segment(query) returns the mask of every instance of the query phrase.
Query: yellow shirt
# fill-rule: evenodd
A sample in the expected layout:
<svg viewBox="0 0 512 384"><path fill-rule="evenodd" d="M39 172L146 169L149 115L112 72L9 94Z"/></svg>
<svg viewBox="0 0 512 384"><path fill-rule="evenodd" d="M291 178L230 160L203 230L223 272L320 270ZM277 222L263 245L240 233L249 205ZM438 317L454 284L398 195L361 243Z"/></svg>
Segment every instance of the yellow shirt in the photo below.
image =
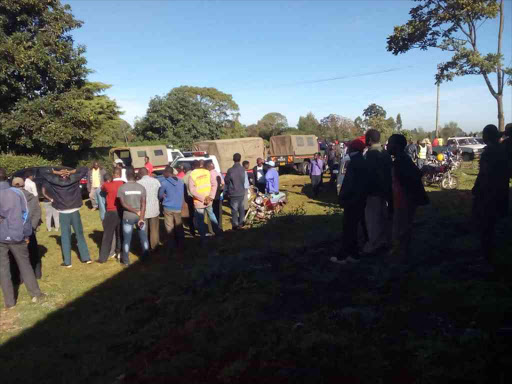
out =
<svg viewBox="0 0 512 384"><path fill-rule="evenodd" d="M100 188L101 184L100 173L100 169L94 169L93 167L92 172L91 188Z"/></svg>

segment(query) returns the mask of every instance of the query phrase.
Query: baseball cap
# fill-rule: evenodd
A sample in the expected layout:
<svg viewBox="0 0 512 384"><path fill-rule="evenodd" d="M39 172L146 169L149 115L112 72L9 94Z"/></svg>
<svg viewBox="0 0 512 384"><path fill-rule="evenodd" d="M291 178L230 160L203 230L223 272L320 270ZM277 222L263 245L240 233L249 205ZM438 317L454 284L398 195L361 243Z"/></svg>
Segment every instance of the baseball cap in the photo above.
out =
<svg viewBox="0 0 512 384"><path fill-rule="evenodd" d="M16 187L23 187L24 185L24 181L23 179L19 177L15 177L12 182L12 185Z"/></svg>
<svg viewBox="0 0 512 384"><path fill-rule="evenodd" d="M271 161L267 161L267 165L268 165L272 167L276 166L275 165L275 162L270 160Z"/></svg>

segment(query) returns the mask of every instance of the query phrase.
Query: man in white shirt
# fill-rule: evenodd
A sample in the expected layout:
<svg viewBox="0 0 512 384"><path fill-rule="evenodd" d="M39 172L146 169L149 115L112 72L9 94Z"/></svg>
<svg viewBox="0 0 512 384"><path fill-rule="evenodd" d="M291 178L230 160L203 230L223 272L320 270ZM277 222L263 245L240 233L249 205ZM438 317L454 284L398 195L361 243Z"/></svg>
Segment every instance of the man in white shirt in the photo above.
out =
<svg viewBox="0 0 512 384"><path fill-rule="evenodd" d="M35 196L37 197L38 196L37 187L34 181L34 174L32 170L28 170L25 174L24 189L31 193Z"/></svg>
<svg viewBox="0 0 512 384"><path fill-rule="evenodd" d="M147 226L149 229L150 246L153 251L159 244L159 226L160 204L158 194L161 184L157 179L150 176L147 168L141 168L138 173L140 179L136 182L146 188L146 202L145 219Z"/></svg>

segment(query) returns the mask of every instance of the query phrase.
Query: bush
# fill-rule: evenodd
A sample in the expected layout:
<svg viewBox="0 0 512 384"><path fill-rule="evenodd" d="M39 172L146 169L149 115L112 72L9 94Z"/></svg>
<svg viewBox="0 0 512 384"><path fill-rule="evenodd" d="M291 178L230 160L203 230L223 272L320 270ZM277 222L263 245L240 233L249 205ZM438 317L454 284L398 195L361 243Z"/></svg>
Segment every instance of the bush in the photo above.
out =
<svg viewBox="0 0 512 384"><path fill-rule="evenodd" d="M34 155L22 155L4 154L0 154L0 168L5 168L9 175L17 171L28 167L57 165L59 162L54 160L54 162L47 160L40 156Z"/></svg>

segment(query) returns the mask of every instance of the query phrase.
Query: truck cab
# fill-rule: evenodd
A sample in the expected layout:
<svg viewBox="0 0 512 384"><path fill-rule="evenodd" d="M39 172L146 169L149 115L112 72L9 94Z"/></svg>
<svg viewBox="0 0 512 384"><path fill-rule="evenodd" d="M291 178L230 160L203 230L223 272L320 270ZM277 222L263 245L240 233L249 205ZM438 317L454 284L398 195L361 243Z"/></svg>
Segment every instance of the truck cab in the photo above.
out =
<svg viewBox="0 0 512 384"><path fill-rule="evenodd" d="M155 174L161 174L165 168L169 164L167 148L163 145L158 145L154 146L146 146L124 147L120 147L112 148L109 153L112 161L121 160L123 161L124 166L132 166L136 172L145 166L145 156L149 157L151 163Z"/></svg>

